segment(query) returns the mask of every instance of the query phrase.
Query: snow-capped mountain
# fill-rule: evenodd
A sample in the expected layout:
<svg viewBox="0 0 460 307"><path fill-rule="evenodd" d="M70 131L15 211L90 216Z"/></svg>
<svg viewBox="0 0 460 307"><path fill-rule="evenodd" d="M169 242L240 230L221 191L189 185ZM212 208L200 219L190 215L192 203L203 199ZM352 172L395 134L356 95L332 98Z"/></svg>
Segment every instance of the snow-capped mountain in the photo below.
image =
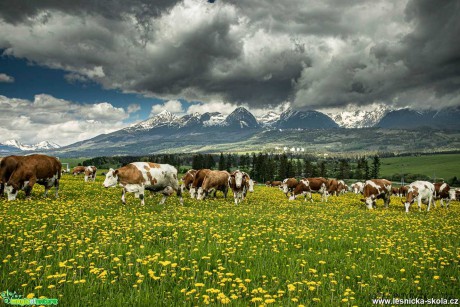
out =
<svg viewBox="0 0 460 307"><path fill-rule="evenodd" d="M277 122L280 118L280 114L279 114L275 112L271 111L259 117L257 117L257 121L263 126L270 126Z"/></svg>
<svg viewBox="0 0 460 307"><path fill-rule="evenodd" d="M340 112L326 112L326 114L334 120L340 127L347 128L359 128L372 127L376 125L390 110L389 108L383 105L380 105L370 110L358 109L350 109Z"/></svg>
<svg viewBox="0 0 460 307"><path fill-rule="evenodd" d="M0 144L1 145L19 149L22 151L30 151L41 150L56 149L61 147L61 146L55 143L48 141L43 141L36 144L30 145L24 144L20 142L17 140L8 140Z"/></svg>
<svg viewBox="0 0 460 307"><path fill-rule="evenodd" d="M146 130L162 126L169 126L180 125L181 121L179 117L172 113L166 110L163 110L163 111L151 117L146 120L136 124L133 125L129 128L136 130Z"/></svg>

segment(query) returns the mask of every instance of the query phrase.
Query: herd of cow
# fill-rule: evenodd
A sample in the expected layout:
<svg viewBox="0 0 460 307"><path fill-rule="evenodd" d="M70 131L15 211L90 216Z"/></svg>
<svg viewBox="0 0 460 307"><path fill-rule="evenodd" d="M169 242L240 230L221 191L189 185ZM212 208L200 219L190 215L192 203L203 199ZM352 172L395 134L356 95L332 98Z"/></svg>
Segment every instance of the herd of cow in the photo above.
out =
<svg viewBox="0 0 460 307"><path fill-rule="evenodd" d="M247 173L239 170L231 172L206 169L190 170L182 177L182 184L179 185L178 173L176 168L168 164L160 164L148 162L134 162L117 169L110 169L107 173L103 184L105 188L114 187L118 185L122 187L122 202L126 203L125 194L132 191L144 206L144 198L145 190L162 193L163 197L160 204L164 203L168 197L175 193L183 204L182 194L187 190L192 198L202 200L211 196L215 196L217 191L222 191L226 199L229 189L233 192L235 204L241 203L246 197L248 192L254 192L254 182ZM450 200L457 199L460 195L460 190L451 189L447 183L437 183L433 184L427 181L416 181L407 186L393 187L391 182L385 179L373 179L347 186L343 180L327 179L320 177L299 179L293 178L288 178L283 181L267 181L265 186L279 187L291 201L301 195L313 202L312 193L320 193L321 200L327 202L328 196L344 194L349 191L363 195L362 200L369 209L375 209L377 199L383 199L385 207L389 206L391 194L406 198L402 201L407 213L412 203L417 202L420 210L422 202L427 204L427 212L432 204L439 198L442 205L448 207ZM58 159L45 155L36 154L27 156L9 156L0 160L0 198L6 190L9 200L15 200L18 192L23 189L28 199L35 183L45 186L45 197L51 187L55 187L55 196L58 197L59 183L62 172L62 166ZM85 182L95 180L97 170L96 166L78 166L73 169L72 175L85 174Z"/></svg>
<svg viewBox="0 0 460 307"><path fill-rule="evenodd" d="M328 180L322 177L315 178L304 178L300 180L293 178L289 178L282 181L267 181L265 186L278 186L286 195L290 194L289 199L293 200L300 195L305 195L305 200L309 199L313 203L312 193L319 193L321 196L321 200L327 202L328 195L339 195L351 191L357 194L361 193L364 197L360 200L365 203L367 209L372 209L376 208L376 200L381 198L384 202L384 206L389 207L391 195L396 195L400 197L405 197L405 201L401 199L407 213L412 203L417 202L420 211L421 209L421 203L427 204L427 211L429 211L432 203L436 206L435 201L439 199L442 207L448 208L450 200L458 199L460 195L460 190L453 189L446 183L433 183L426 181L415 181L407 186L393 187L391 182L385 179L373 179L362 182L357 182L348 187L343 180L330 179Z"/></svg>

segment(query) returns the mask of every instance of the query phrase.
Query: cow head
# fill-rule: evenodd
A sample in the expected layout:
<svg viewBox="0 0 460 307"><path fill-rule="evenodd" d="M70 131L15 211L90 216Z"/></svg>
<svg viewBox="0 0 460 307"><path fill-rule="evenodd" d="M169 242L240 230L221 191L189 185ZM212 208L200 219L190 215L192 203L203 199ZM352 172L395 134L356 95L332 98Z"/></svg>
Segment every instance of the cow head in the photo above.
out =
<svg viewBox="0 0 460 307"><path fill-rule="evenodd" d="M8 201L12 201L16 199L18 192L20 188L19 185L9 182L5 185L5 190L7 194L8 198Z"/></svg>
<svg viewBox="0 0 460 307"><path fill-rule="evenodd" d="M456 193L455 189L451 189L450 191L449 189L449 199L452 200L456 200Z"/></svg>
<svg viewBox="0 0 460 307"><path fill-rule="evenodd" d="M365 203L366 207L371 210L375 208L376 206L376 196L374 195L370 195L369 197L361 199L361 201Z"/></svg>
<svg viewBox="0 0 460 307"><path fill-rule="evenodd" d="M254 182L251 178L249 181L249 192L254 192Z"/></svg>
<svg viewBox="0 0 460 307"><path fill-rule="evenodd" d="M406 200L405 203L402 199L401 201L405 206L405 211L408 212L409 212L409 208L410 206L415 200L418 197L419 193L418 189L415 187L410 187L406 196Z"/></svg>
<svg viewBox="0 0 460 307"><path fill-rule="evenodd" d="M103 185L106 188L112 187L117 185L118 181L118 170L113 170L111 167L107 173Z"/></svg>
<svg viewBox="0 0 460 307"><path fill-rule="evenodd" d="M233 176L235 181L235 185L237 189L241 188L243 181L243 173L240 171L235 171L231 176L231 177Z"/></svg>

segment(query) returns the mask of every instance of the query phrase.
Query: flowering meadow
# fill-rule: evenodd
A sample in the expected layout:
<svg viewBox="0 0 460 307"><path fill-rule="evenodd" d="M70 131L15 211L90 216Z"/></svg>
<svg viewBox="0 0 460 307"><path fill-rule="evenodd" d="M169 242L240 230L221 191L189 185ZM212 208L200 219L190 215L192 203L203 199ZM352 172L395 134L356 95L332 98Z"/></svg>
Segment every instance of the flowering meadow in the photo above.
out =
<svg viewBox="0 0 460 307"><path fill-rule="evenodd" d="M219 191L217 199L202 201L191 200L186 192L183 207L176 196L168 198L165 205L158 205L161 195L147 196L145 207L130 193L127 198L127 205L121 205L121 188L103 189L101 176L93 183L85 183L82 177L63 176L59 198L42 198L43 188L35 185L32 200L25 200L22 191L17 201L0 200L0 291L11 290L28 297L59 298L59 306L200 306L209 305L249 306L370 306L373 298L460 298L460 202L452 202L448 210L439 206L428 212L420 212L414 204L409 214L404 213L404 207L398 197L393 197L389 209L384 209L382 201L377 201L377 210L366 210L358 195L349 193L338 197L330 196L328 203L321 203L318 195L314 195L315 203L307 203L301 198L290 202L280 190L257 185L241 205L235 206L232 198L224 199Z"/></svg>

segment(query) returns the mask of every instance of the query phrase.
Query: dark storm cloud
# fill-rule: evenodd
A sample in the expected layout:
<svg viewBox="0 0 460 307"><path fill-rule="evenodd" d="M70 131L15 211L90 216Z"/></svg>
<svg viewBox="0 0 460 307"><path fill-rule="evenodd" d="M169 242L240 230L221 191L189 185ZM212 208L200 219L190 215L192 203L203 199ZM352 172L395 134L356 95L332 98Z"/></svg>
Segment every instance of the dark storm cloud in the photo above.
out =
<svg viewBox="0 0 460 307"><path fill-rule="evenodd" d="M237 1L202 1L196 0L166 1L1 1L0 9L0 48L6 49L5 54L28 59L39 64L68 70L70 80L94 80L106 87L169 99L182 98L207 102L224 101L236 104L245 104L257 108L289 101L298 108L339 107L350 103L363 105L381 102L398 106L415 105L422 107L459 105L460 47L456 42L460 36L459 1L353 1L308 1L294 0L286 2L259 0Z"/></svg>

